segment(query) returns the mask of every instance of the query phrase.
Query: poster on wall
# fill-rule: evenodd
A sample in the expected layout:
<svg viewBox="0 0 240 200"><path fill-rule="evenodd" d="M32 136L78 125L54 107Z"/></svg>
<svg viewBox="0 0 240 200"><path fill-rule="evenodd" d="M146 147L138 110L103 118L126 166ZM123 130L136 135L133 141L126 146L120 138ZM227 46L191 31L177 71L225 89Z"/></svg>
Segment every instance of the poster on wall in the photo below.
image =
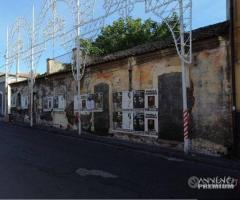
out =
<svg viewBox="0 0 240 200"><path fill-rule="evenodd" d="M44 112L48 112L52 110L53 108L53 97L44 97L43 100L43 110Z"/></svg>
<svg viewBox="0 0 240 200"><path fill-rule="evenodd" d="M103 94L101 93L94 93L96 94L91 94L81 95L80 98L80 107L81 111L86 112L86 111L91 112L102 112L103 110ZM78 95L74 96L74 110L77 111L78 109Z"/></svg>
<svg viewBox="0 0 240 200"><path fill-rule="evenodd" d="M114 110L121 110L122 108L122 100L123 102L122 97L122 92L117 92L113 93L113 106Z"/></svg>
<svg viewBox="0 0 240 200"><path fill-rule="evenodd" d="M126 110L130 110L133 109L133 92L125 91L123 92L122 93L122 109Z"/></svg>
<svg viewBox="0 0 240 200"><path fill-rule="evenodd" d="M88 111L87 110L87 103L88 95L81 95L80 98L80 108L82 112ZM78 95L75 95L74 98L74 111L77 112L78 110Z"/></svg>
<svg viewBox="0 0 240 200"><path fill-rule="evenodd" d="M144 132L145 130L145 122L144 117L145 119L144 112L135 112L134 115L134 122L133 120L134 131L139 132Z"/></svg>
<svg viewBox="0 0 240 200"><path fill-rule="evenodd" d="M90 111L91 112L95 110L95 106L94 95L93 94L89 94L87 97L86 106L87 111Z"/></svg>
<svg viewBox="0 0 240 200"><path fill-rule="evenodd" d="M123 111L122 114L122 129L125 130L129 131L133 131L133 112L131 111Z"/></svg>
<svg viewBox="0 0 240 200"><path fill-rule="evenodd" d="M158 131L158 112L154 111L146 111L145 114L145 132L150 135L157 135Z"/></svg>
<svg viewBox="0 0 240 200"><path fill-rule="evenodd" d="M87 95L83 95L81 96L80 97L80 107L82 111L86 111L87 109L87 102L88 96ZM77 106L78 102L78 100L76 103ZM78 108L78 106L75 107Z"/></svg>
<svg viewBox="0 0 240 200"><path fill-rule="evenodd" d="M11 107L14 108L16 107L17 103L16 104L17 100L17 95L15 94L14 93L11 97Z"/></svg>
<svg viewBox="0 0 240 200"><path fill-rule="evenodd" d="M65 99L63 95L58 95L60 96L55 96L53 99L53 109L56 111L64 111L66 106L66 104Z"/></svg>
<svg viewBox="0 0 240 200"><path fill-rule="evenodd" d="M28 109L28 96L22 96L21 99L21 109Z"/></svg>
<svg viewBox="0 0 240 200"><path fill-rule="evenodd" d="M78 109L78 95L75 95L74 98L74 111L77 111Z"/></svg>
<svg viewBox="0 0 240 200"><path fill-rule="evenodd" d="M146 90L145 93L145 109L150 110L157 110L158 108L158 91L156 89L152 89L150 90Z"/></svg>
<svg viewBox="0 0 240 200"><path fill-rule="evenodd" d="M143 90L138 90L134 91L133 101L133 105L134 109L144 109L145 105L145 100L144 95L145 97L145 91Z"/></svg>
<svg viewBox="0 0 240 200"><path fill-rule="evenodd" d="M94 112L103 112L103 94L101 93L95 93L94 95L93 93L94 107Z"/></svg>
<svg viewBox="0 0 240 200"><path fill-rule="evenodd" d="M122 128L122 124L123 120L122 122L123 117L122 119L123 115L122 117L122 112L114 112L113 115L113 126L114 130L121 130Z"/></svg>

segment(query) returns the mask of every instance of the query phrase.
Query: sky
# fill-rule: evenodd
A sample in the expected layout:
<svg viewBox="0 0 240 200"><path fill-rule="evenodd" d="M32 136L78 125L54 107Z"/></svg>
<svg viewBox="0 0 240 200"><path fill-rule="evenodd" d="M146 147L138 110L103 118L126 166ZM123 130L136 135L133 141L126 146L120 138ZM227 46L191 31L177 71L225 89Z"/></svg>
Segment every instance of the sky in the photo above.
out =
<svg viewBox="0 0 240 200"><path fill-rule="evenodd" d="M25 16L31 23L32 9L32 5L35 4L36 14L40 11L43 4L44 0L0 0L1 4L0 5L0 72L4 71L4 55L6 51L6 30L8 26L11 27L14 23L16 18L20 16ZM193 0L193 29L224 21L226 20L226 0ZM38 73L44 73L46 69L46 59L53 56L52 50L50 50L50 44L48 50L42 55L41 59L38 64L37 69ZM138 7L134 10L133 15L135 17L141 17L145 19L153 16L143 14L142 8ZM29 69L23 64L19 64L21 65L20 72L27 72ZM70 13L66 11L66 7L59 10L61 14L66 15ZM54 57L59 55L64 54L64 50L59 52L55 52ZM111 17L113 18L108 19L109 23L115 18ZM13 72L15 71L14 66L12 66L12 71ZM101 10L98 9L97 12L101 14ZM102 0L97 0L96 2L104 1Z"/></svg>

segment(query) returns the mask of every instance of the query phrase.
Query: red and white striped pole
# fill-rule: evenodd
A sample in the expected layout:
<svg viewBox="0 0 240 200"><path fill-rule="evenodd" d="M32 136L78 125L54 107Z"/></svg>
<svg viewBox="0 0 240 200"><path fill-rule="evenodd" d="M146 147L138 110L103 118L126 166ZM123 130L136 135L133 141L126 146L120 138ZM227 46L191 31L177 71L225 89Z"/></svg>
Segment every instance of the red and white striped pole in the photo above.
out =
<svg viewBox="0 0 240 200"><path fill-rule="evenodd" d="M183 122L184 138L185 149L186 148L184 151L186 153L188 153L190 146L189 148L190 137L189 139L190 123L190 114L188 110L184 110L186 111L183 111Z"/></svg>
<svg viewBox="0 0 240 200"><path fill-rule="evenodd" d="M183 104L183 119L184 145L184 152L185 154L189 154L190 150L190 141L189 134L190 116L188 111L187 100L187 93L186 74L186 68L184 59L185 57L184 37L184 29L183 14L184 16L183 7L183 0L179 0L179 4L180 20L180 30L181 48L181 61L182 79L182 86Z"/></svg>

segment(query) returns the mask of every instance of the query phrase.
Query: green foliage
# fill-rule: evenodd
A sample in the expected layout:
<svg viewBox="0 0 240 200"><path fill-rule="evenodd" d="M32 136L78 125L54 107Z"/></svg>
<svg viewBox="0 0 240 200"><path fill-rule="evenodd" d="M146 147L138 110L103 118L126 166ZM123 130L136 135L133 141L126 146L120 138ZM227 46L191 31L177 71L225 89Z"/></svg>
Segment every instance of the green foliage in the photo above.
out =
<svg viewBox="0 0 240 200"><path fill-rule="evenodd" d="M103 55L103 53L102 49L101 49L94 45L92 41L88 40L85 40L81 39L80 42L80 47L85 50L83 51L87 54L92 55Z"/></svg>
<svg viewBox="0 0 240 200"><path fill-rule="evenodd" d="M158 23L150 19L143 21L140 18L136 19L129 17L126 20L122 18L118 20L113 22L113 24L103 28L100 34L95 41L81 40L81 46L88 51L89 55L104 55L134 47L135 46L154 41L162 40L170 37L171 33L166 24L167 23ZM170 18L166 19L171 26L175 25L175 29L178 29L179 25L178 18L175 12Z"/></svg>

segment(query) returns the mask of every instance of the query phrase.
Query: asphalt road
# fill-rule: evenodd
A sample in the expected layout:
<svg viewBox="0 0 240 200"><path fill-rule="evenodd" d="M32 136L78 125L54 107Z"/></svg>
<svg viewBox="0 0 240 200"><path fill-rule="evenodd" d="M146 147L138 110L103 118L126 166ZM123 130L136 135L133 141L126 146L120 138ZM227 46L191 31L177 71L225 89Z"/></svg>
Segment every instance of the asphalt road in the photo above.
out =
<svg viewBox="0 0 240 200"><path fill-rule="evenodd" d="M225 198L240 198L240 186L234 190L205 190L191 189L188 185L188 179L193 176L202 177L217 177L231 176L236 178L240 178L240 172L230 170L188 161L185 161L151 154L104 144L99 142L56 135L42 131L14 126L9 125L4 123L0 123L0 198Z"/></svg>

